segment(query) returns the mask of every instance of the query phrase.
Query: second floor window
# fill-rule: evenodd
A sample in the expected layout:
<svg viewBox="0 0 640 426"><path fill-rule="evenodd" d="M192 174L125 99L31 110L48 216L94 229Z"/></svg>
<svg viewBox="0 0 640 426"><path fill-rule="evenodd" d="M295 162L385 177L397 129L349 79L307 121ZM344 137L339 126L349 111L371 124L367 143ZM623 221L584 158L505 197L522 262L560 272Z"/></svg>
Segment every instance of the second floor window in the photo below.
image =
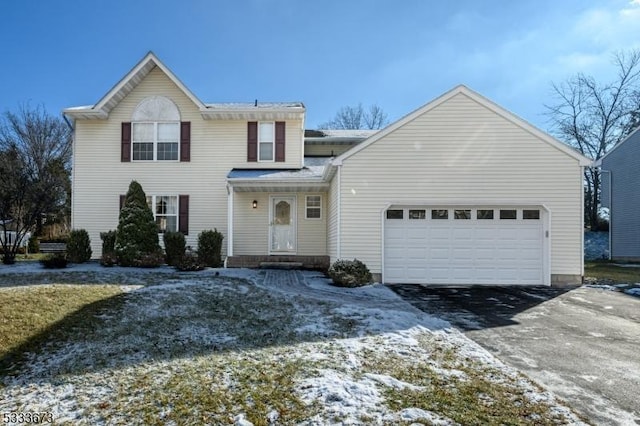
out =
<svg viewBox="0 0 640 426"><path fill-rule="evenodd" d="M134 161L177 161L179 158L180 126L180 122L134 122L132 125L132 157Z"/></svg>
<svg viewBox="0 0 640 426"><path fill-rule="evenodd" d="M275 139L274 122L260 122L258 128L258 143L259 161L274 161Z"/></svg>

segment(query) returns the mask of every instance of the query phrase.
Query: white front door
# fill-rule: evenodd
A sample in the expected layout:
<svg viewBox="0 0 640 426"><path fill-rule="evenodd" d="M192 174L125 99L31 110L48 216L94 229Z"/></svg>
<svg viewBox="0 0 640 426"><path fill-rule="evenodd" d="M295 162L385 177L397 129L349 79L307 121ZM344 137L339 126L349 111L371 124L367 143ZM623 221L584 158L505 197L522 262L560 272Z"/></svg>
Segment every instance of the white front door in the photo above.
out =
<svg viewBox="0 0 640 426"><path fill-rule="evenodd" d="M271 196L270 215L270 253L296 253L296 200L295 196Z"/></svg>

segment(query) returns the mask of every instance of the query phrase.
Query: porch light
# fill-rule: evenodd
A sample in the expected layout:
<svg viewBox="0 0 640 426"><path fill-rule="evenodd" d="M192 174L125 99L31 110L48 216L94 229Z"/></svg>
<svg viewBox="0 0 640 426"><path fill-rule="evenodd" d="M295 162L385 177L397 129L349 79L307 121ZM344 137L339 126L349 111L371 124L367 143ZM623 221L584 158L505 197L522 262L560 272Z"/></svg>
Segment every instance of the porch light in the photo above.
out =
<svg viewBox="0 0 640 426"><path fill-rule="evenodd" d="M258 205L258 201L257 200L253 200L252 205L253 209L256 209Z"/></svg>

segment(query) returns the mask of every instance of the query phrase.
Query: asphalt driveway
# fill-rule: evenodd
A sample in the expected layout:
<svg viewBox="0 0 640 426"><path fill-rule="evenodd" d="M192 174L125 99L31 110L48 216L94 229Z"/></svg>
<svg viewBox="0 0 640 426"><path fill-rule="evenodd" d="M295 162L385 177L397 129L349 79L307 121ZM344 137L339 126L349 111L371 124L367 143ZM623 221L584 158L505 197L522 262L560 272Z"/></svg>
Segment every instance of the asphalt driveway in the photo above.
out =
<svg viewBox="0 0 640 426"><path fill-rule="evenodd" d="M473 339L506 363L518 369L564 399L579 413L594 424L640 425L640 298L602 289L582 287L567 289L532 287L521 288L510 287L432 288L416 285L389 285L392 289L419 309L446 319L464 331L467 336Z"/></svg>

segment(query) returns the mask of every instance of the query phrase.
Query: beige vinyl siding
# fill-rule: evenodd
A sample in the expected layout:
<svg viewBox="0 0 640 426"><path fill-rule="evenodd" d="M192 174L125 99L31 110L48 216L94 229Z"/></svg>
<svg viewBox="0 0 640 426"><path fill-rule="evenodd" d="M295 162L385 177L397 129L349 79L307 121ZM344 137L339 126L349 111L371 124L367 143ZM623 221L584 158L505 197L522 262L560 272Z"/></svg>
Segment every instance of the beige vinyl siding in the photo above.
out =
<svg viewBox="0 0 640 426"><path fill-rule="evenodd" d="M295 194L287 193L270 194L265 192L255 193L240 192L234 194L234 255L267 255L269 251L269 211L270 195L287 196L296 196L297 232L297 255L326 255L327 251L326 242L326 194L314 193L299 193ZM305 219L305 195L322 195L322 219ZM253 210L252 205L253 200L258 201L258 207Z"/></svg>
<svg viewBox="0 0 640 426"><path fill-rule="evenodd" d="M435 108L425 113L345 160L342 168L341 189L341 256L347 258L357 257L367 263L372 272L381 273L381 214L389 204L415 205L454 204L544 204L551 212L551 273L580 275L582 271L582 251L581 206L582 176L578 161L541 140L462 94L458 94Z"/></svg>
<svg viewBox="0 0 640 426"><path fill-rule="evenodd" d="M338 156L342 154L355 145L347 144L315 144L307 143L305 145L304 152L305 156Z"/></svg>
<svg viewBox="0 0 640 426"><path fill-rule="evenodd" d="M337 254L338 238L338 220L339 216L338 211L339 206L338 199L339 194L338 190L340 169L339 167L331 182L328 195L327 222L327 250L330 257L330 261L333 262L337 260L338 252Z"/></svg>
<svg viewBox="0 0 640 426"><path fill-rule="evenodd" d="M159 68L155 68L135 89L112 110L108 120L76 121L75 126L72 227L86 229L90 235L94 257L99 257L101 253L100 233L117 227L120 194L125 194L131 180L137 180L148 195L190 195L188 246L197 247L197 234L203 230L216 228L225 235L223 250L226 254L227 210L226 176L233 167L256 167L256 163L247 163L247 121L221 121L203 120L198 109L190 100ZM181 121L191 121L191 162L120 162L121 122L129 121L136 106L146 97L159 95L171 99L180 110ZM260 163L260 167L299 167L301 160L301 121L287 121L286 163Z"/></svg>

